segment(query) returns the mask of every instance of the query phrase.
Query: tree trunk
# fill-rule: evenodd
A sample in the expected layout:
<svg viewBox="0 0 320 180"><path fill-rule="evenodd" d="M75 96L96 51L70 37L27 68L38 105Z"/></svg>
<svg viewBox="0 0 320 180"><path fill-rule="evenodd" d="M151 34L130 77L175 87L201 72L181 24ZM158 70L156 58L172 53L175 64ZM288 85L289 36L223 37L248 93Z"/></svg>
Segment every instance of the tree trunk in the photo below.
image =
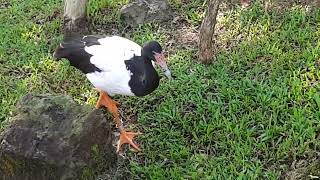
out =
<svg viewBox="0 0 320 180"><path fill-rule="evenodd" d="M200 30L199 55L200 61L201 61L206 64L207 64L211 63L214 59L215 54L214 51L214 43L213 39L215 26L217 21L216 20L217 15L218 13L219 7L221 0L208 0L208 7L206 11L206 14L201 26Z"/></svg>
<svg viewBox="0 0 320 180"><path fill-rule="evenodd" d="M64 11L64 34L65 38L66 38L83 34L88 33L88 30L86 20L86 6L88 1L86 0L65 0Z"/></svg>

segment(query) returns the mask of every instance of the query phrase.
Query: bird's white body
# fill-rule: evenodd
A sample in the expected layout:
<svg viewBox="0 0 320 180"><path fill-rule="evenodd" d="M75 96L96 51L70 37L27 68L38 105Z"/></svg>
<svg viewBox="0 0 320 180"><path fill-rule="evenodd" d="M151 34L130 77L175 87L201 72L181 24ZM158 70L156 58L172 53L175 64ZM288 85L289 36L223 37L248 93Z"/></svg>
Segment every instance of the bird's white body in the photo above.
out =
<svg viewBox="0 0 320 180"><path fill-rule="evenodd" d="M92 55L90 62L100 69L101 72L97 71L90 73L86 74L87 77L92 84L97 88L102 90L106 92L111 96L118 94L125 95L134 95L131 90L128 83L132 75L132 73L126 68L125 61L130 59L135 56L141 56L141 46L130 40L117 36L110 36L98 40L101 45L95 45L84 48L86 52Z"/></svg>

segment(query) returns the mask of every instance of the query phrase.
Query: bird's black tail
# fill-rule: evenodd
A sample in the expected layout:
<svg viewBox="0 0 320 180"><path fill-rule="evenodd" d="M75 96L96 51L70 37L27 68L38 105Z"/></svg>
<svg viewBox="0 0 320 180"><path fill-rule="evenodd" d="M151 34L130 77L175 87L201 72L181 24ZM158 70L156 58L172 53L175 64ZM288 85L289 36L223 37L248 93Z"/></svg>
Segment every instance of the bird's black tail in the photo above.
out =
<svg viewBox="0 0 320 180"><path fill-rule="evenodd" d="M69 56L78 56L83 50L86 46L99 45L100 45L99 41L98 40L105 37L106 36L98 35L87 35L85 36L76 36L64 39L64 40L58 47L55 51L53 55L54 59L58 60L62 58L67 58L67 60Z"/></svg>

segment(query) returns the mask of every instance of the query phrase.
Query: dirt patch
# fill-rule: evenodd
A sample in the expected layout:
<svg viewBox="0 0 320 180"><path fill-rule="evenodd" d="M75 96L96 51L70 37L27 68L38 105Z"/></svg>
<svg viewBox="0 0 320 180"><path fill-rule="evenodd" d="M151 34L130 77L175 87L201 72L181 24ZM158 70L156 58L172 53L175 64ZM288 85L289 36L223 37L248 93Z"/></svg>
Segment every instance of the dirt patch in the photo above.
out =
<svg viewBox="0 0 320 180"><path fill-rule="evenodd" d="M197 29L193 27L183 25L183 26L178 28L176 34L175 38L177 43L182 45L183 47L196 48L198 44L199 40L199 33Z"/></svg>
<svg viewBox="0 0 320 180"><path fill-rule="evenodd" d="M107 21L97 18L102 16L93 16L95 17L90 17L88 18L89 26L89 30L91 33L92 34L106 34L117 35L121 34L121 31L118 29L126 29L119 26L122 24L117 22L118 19L116 18L113 20L107 20ZM100 10L99 10L98 14L106 15L111 14L115 11L116 11L115 9L110 7L107 7Z"/></svg>
<svg viewBox="0 0 320 180"><path fill-rule="evenodd" d="M58 18L60 18L60 15L61 13L59 9L57 9L53 11L51 15L47 16L35 14L31 17L31 20L35 23L39 25L42 25L46 23L46 22L50 22Z"/></svg>
<svg viewBox="0 0 320 180"><path fill-rule="evenodd" d="M307 11L313 11L320 7L320 0L307 0L301 1L297 0L293 1L287 0L282 0L278 1L270 2L268 1L264 2L263 6L265 11L268 12L272 10L278 12L276 13L281 14L283 13L289 9L295 6L299 6L298 5L305 7Z"/></svg>
<svg viewBox="0 0 320 180"><path fill-rule="evenodd" d="M320 161L319 157L317 158L309 159L305 159L297 160L293 161L288 171L283 173L283 174L280 179L289 180L308 179L320 179Z"/></svg>
<svg viewBox="0 0 320 180"><path fill-rule="evenodd" d="M8 8L11 4L7 1L2 1L4 2L0 2L0 9L4 9Z"/></svg>
<svg viewBox="0 0 320 180"><path fill-rule="evenodd" d="M51 15L46 18L46 21L54 21L52 20L57 19L60 15L61 14L60 10L55 10Z"/></svg>
<svg viewBox="0 0 320 180"><path fill-rule="evenodd" d="M183 107L183 112L186 116L186 114L191 114L195 111L197 107L196 106L193 102L189 102L188 104L184 104Z"/></svg>
<svg viewBox="0 0 320 180"><path fill-rule="evenodd" d="M23 79L27 77L30 77L32 74L32 70L30 68L26 67L22 67L14 66L16 67L12 68L13 65L10 65L4 64L4 65L0 67L0 71L2 75L9 76L13 76L17 79Z"/></svg>

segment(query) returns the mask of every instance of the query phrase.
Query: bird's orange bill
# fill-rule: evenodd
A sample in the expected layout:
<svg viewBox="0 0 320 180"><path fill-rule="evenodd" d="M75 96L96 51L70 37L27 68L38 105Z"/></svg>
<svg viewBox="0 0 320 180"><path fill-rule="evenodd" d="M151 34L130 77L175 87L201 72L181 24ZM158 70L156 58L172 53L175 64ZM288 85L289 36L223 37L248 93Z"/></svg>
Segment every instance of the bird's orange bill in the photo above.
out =
<svg viewBox="0 0 320 180"><path fill-rule="evenodd" d="M119 140L117 146L117 153L119 152L122 145L125 144L129 144L135 149L133 150L140 151L142 150L138 147L138 144L134 143L133 140L134 137L141 134L141 133L128 132L122 131L124 132L121 132Z"/></svg>
<svg viewBox="0 0 320 180"><path fill-rule="evenodd" d="M119 152L122 145L125 144L130 144L135 150L140 151L142 151L141 150L136 143L133 142L133 138L137 135L139 135L142 133L126 132L124 129L120 118L118 109L119 103L111 99L108 94L103 91L99 90L100 92L100 96L95 108L106 107L110 113L112 113L114 120L116 124L119 129L120 133L120 137L117 146L117 152Z"/></svg>
<svg viewBox="0 0 320 180"><path fill-rule="evenodd" d="M167 65L166 60L164 53L158 53L154 52L154 55L156 60L156 64L159 65L162 70L166 76L170 79L172 78L171 76L171 72Z"/></svg>

